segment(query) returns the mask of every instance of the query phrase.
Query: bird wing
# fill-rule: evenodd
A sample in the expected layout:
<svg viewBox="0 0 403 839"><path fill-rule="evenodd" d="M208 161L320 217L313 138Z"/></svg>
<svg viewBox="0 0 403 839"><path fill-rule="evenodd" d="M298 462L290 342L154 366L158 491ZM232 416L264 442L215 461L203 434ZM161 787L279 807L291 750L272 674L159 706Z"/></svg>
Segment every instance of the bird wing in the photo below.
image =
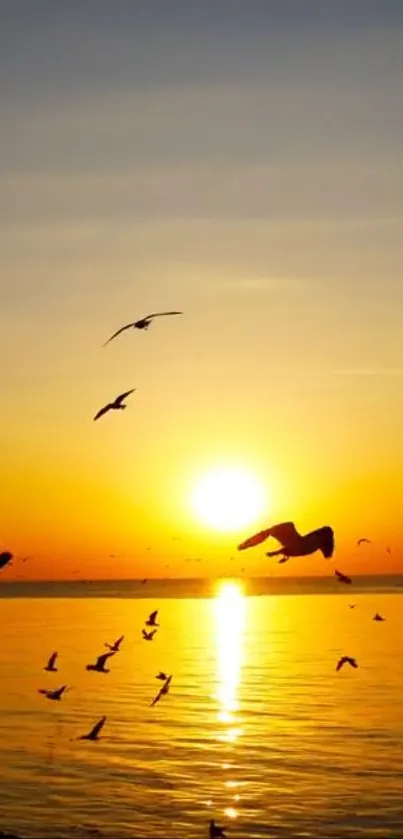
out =
<svg viewBox="0 0 403 839"><path fill-rule="evenodd" d="M98 419L111 409L111 404L109 403L106 405L98 411L98 412L94 417L94 421Z"/></svg>
<svg viewBox="0 0 403 839"><path fill-rule="evenodd" d="M123 332L128 329L134 327L134 323L133 322L124 326L119 329L105 342L104 346L105 346Z"/></svg>
<svg viewBox="0 0 403 839"><path fill-rule="evenodd" d="M346 661L346 660L345 656L338 661L336 668L336 671L339 671L343 665Z"/></svg>
<svg viewBox="0 0 403 839"><path fill-rule="evenodd" d="M42 694L43 695L47 696L49 692L47 689L38 689L38 693Z"/></svg>
<svg viewBox="0 0 403 839"><path fill-rule="evenodd" d="M116 404L121 404L124 399L129 395L135 391L137 389L132 389L128 391L121 394L116 398L115 403Z"/></svg>
<svg viewBox="0 0 403 839"><path fill-rule="evenodd" d="M149 616L148 620L153 622L154 621L155 621L158 614L158 610L154 610Z"/></svg>
<svg viewBox="0 0 403 839"><path fill-rule="evenodd" d="M146 630L142 629L142 634L144 639L147 639L149 637L149 633L146 632Z"/></svg>
<svg viewBox="0 0 403 839"><path fill-rule="evenodd" d="M168 692L169 685L172 678L172 676L170 676L166 681L165 683L156 696L150 705L150 707L153 707L161 698L164 695Z"/></svg>
<svg viewBox="0 0 403 839"><path fill-rule="evenodd" d="M114 655L115 653L111 651L110 652L104 653L99 656L96 660L96 666L99 667L103 667L108 658Z"/></svg>
<svg viewBox="0 0 403 839"><path fill-rule="evenodd" d="M264 541L271 536L284 545L293 541L300 536L292 522L284 522L267 529L259 532L246 540L238 546L238 550L243 550L257 545Z"/></svg>
<svg viewBox="0 0 403 839"><path fill-rule="evenodd" d="M153 313L149 315L142 319L143 320L147 320L161 316L181 315L184 312L174 311L168 311L170 312L165 312Z"/></svg>
<svg viewBox="0 0 403 839"><path fill-rule="evenodd" d="M9 551L5 551L0 554L0 569L7 565L11 560L13 558L13 554Z"/></svg>
<svg viewBox="0 0 403 839"><path fill-rule="evenodd" d="M318 539L318 543L319 547L323 554L325 558L329 558L333 555L334 551L335 544L334 539L334 533L333 529L329 526L325 526L318 529L316 532Z"/></svg>
<svg viewBox="0 0 403 839"><path fill-rule="evenodd" d="M366 538L360 538L357 542L357 544L358 546L365 543L370 544L370 540Z"/></svg>
<svg viewBox="0 0 403 839"><path fill-rule="evenodd" d="M59 653L55 652L50 656L47 667L53 668L54 665L56 661L58 654Z"/></svg>
<svg viewBox="0 0 403 839"><path fill-rule="evenodd" d="M115 642L115 646L120 646L124 639L124 635L121 635Z"/></svg>
<svg viewBox="0 0 403 839"><path fill-rule="evenodd" d="M106 721L107 717L103 716L94 726L89 733L89 736L94 737L96 737L99 733L103 727Z"/></svg>

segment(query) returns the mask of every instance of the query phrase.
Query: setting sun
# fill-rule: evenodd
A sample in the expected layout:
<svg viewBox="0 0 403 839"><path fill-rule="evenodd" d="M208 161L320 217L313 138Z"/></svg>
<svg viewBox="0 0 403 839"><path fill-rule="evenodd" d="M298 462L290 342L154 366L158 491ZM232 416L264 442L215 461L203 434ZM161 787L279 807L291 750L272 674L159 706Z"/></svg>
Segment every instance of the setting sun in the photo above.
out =
<svg viewBox="0 0 403 839"><path fill-rule="evenodd" d="M237 529L252 523L259 517L263 510L264 498L264 490L257 478L244 470L235 468L217 468L207 473L199 479L192 494L192 506L198 517L206 524L218 530L224 531Z"/></svg>

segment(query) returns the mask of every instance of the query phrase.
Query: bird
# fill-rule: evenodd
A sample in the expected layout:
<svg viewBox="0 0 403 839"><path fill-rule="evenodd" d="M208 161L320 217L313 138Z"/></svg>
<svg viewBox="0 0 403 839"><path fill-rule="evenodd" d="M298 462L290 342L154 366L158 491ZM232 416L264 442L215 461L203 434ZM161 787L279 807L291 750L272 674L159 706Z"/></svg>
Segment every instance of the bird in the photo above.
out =
<svg viewBox="0 0 403 839"><path fill-rule="evenodd" d="M352 579L336 569L334 573L340 582L347 584L351 584L352 583Z"/></svg>
<svg viewBox="0 0 403 839"><path fill-rule="evenodd" d="M124 635L121 635L111 646L109 643L105 643L105 645L109 650L113 652L117 652L120 651L120 646L124 639Z"/></svg>
<svg viewBox="0 0 403 839"><path fill-rule="evenodd" d="M157 317L164 316L180 315L184 312L174 311L167 312L153 313L135 322L132 322L120 328L105 342L104 346L105 346L125 331L132 328L143 330L147 330L151 324L152 320Z"/></svg>
<svg viewBox="0 0 403 839"><path fill-rule="evenodd" d="M3 551L5 552L0 553L0 570L4 567L9 563L10 563L13 558L13 554L12 553L8 551Z"/></svg>
<svg viewBox="0 0 403 839"><path fill-rule="evenodd" d="M146 578L142 580L141 583L143 585L147 583L148 581L148 579Z"/></svg>
<svg viewBox="0 0 403 839"><path fill-rule="evenodd" d="M355 659L347 656L342 656L339 660L337 664L336 669L337 672L342 668L344 664L348 663L352 667L356 669L358 668L358 665Z"/></svg>
<svg viewBox="0 0 403 839"><path fill-rule="evenodd" d="M172 679L172 675L170 675L166 680L163 686L152 702L149 707L152 707L159 702L162 697L162 696L166 695L169 691L170 684Z"/></svg>
<svg viewBox="0 0 403 839"><path fill-rule="evenodd" d="M157 630L155 629L150 632L147 632L147 631L143 629L142 632L143 639L147 641L152 641Z"/></svg>
<svg viewBox="0 0 403 839"><path fill-rule="evenodd" d="M53 652L49 659L47 664L43 669L48 672L57 672L58 668L55 667L55 663L58 656L58 652Z"/></svg>
<svg viewBox="0 0 403 839"><path fill-rule="evenodd" d="M90 664L85 667L89 671L93 671L103 673L109 673L110 671L105 666L106 663L109 657L115 655L115 652L109 652L101 655L97 658L95 664Z"/></svg>
<svg viewBox="0 0 403 839"><path fill-rule="evenodd" d="M164 672L160 671L156 677L156 679L163 681L165 681L169 678L168 677Z"/></svg>
<svg viewBox="0 0 403 839"><path fill-rule="evenodd" d="M132 393L137 389L132 389L123 393L116 397L115 401L105 405L104 407L100 409L94 417L94 422L110 410L123 410L127 408L127 405L123 404L124 399L128 397Z"/></svg>
<svg viewBox="0 0 403 839"><path fill-rule="evenodd" d="M209 824L209 839L219 839L219 837L223 837L223 839L226 839L225 834L225 828L219 827L221 826L216 825L214 820L211 820Z"/></svg>
<svg viewBox="0 0 403 839"><path fill-rule="evenodd" d="M93 727L88 734L80 736L77 740L84 740L97 741L100 739L99 735L106 721L107 717L103 716Z"/></svg>
<svg viewBox="0 0 403 839"><path fill-rule="evenodd" d="M371 544L371 540L370 540L367 538L359 538L357 542L357 546L359 546L362 544Z"/></svg>
<svg viewBox="0 0 403 839"><path fill-rule="evenodd" d="M271 536L277 540L283 547L279 550L268 552L266 555L270 557L283 555L287 559L292 556L302 556L311 554L320 549L325 558L329 558L333 555L334 549L334 533L331 527L325 526L303 535L299 534L292 522L284 522L262 531L254 535L246 540L238 546L238 550L244 550L248 548L253 547L261 543Z"/></svg>
<svg viewBox="0 0 403 839"><path fill-rule="evenodd" d="M158 610L156 610L150 614L149 617L145 623L146 626L156 627L160 626L159 625L156 621L158 613Z"/></svg>
<svg viewBox="0 0 403 839"><path fill-rule="evenodd" d="M349 604L349 607L350 609L354 609L356 606L356 604Z"/></svg>
<svg viewBox="0 0 403 839"><path fill-rule="evenodd" d="M39 693L44 695L47 699L51 700L60 701L64 693L68 690L67 685L64 685L58 689L54 690L40 689L38 691Z"/></svg>
<svg viewBox="0 0 403 839"><path fill-rule="evenodd" d="M374 616L373 619L373 621L380 622L384 621L386 619L377 612Z"/></svg>

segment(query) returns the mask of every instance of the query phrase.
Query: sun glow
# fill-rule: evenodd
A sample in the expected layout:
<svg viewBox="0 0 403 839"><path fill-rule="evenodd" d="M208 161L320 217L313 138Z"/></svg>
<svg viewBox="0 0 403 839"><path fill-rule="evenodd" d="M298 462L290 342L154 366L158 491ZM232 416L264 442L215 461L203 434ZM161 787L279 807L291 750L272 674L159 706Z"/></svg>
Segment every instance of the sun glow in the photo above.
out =
<svg viewBox="0 0 403 839"><path fill-rule="evenodd" d="M217 644L218 670L219 684L217 696L220 704L219 720L227 726L223 739L229 742L234 742L241 732L236 723L236 713L238 709L237 689L239 685L242 661L242 644L244 625L245 598L239 585L229 582L224 583L218 594L215 602L216 610Z"/></svg>
<svg viewBox="0 0 403 839"><path fill-rule="evenodd" d="M192 506L199 518L205 523L218 530L228 531L242 528L254 522L263 512L264 500L264 490L257 478L251 474L241 469L231 468L219 468L206 473L197 483L192 495Z"/></svg>

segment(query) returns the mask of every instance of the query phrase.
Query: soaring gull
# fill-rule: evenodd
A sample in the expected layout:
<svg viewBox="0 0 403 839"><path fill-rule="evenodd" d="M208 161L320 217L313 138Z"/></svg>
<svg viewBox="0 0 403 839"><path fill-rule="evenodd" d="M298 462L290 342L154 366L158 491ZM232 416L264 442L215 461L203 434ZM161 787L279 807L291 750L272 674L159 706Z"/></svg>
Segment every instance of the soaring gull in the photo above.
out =
<svg viewBox="0 0 403 839"><path fill-rule="evenodd" d="M124 404L124 400L137 389L132 389L123 393L116 397L114 402L109 403L100 409L94 417L94 421L98 419L105 414L110 410L124 410L128 406Z"/></svg>
<svg viewBox="0 0 403 839"><path fill-rule="evenodd" d="M334 533L331 527L325 526L303 535L299 534L292 522L284 522L262 531L254 535L246 540L238 546L238 550L243 550L258 545L264 541L270 536L276 539L282 545L281 549L265 554L270 557L277 556L283 556L286 560L290 557L303 556L311 554L319 550L322 552L325 558L329 558L333 555L334 549Z"/></svg>
<svg viewBox="0 0 403 839"><path fill-rule="evenodd" d="M177 311L172 311L168 312L153 313L135 322L132 322L124 326L119 329L105 342L104 346L105 346L126 330L133 328L143 330L147 330L151 324L153 319L158 317L165 316L179 315L184 313Z"/></svg>
<svg viewBox="0 0 403 839"><path fill-rule="evenodd" d="M355 659L351 657L346 656L342 656L339 660L337 664L336 669L337 672L342 668L344 664L348 663L352 668L357 669L358 665Z"/></svg>

